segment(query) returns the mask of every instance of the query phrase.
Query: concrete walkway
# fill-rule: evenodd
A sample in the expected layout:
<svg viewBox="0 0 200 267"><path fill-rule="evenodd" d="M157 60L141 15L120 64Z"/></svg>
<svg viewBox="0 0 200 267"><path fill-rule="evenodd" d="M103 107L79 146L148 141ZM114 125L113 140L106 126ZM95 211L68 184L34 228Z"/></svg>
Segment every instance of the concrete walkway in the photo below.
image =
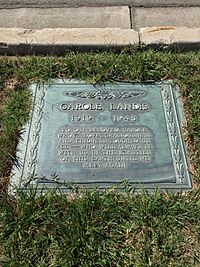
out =
<svg viewBox="0 0 200 267"><path fill-rule="evenodd" d="M200 0L105 0L103 1L97 0L18 0L0 0L0 54L10 54L45 53L52 52L52 46L55 53L59 52L64 53L66 49L90 47L97 48L104 46L117 47L131 44L140 46L147 45L173 45L178 43L184 47L196 48L200 48Z"/></svg>
<svg viewBox="0 0 200 267"><path fill-rule="evenodd" d="M1 8L11 8L34 7L46 7L44 8L51 7L69 7L92 6L121 6L142 7L164 7L175 6L180 7L178 6L189 7L200 6L200 1L198 0L39 0L0 0L0 4Z"/></svg>

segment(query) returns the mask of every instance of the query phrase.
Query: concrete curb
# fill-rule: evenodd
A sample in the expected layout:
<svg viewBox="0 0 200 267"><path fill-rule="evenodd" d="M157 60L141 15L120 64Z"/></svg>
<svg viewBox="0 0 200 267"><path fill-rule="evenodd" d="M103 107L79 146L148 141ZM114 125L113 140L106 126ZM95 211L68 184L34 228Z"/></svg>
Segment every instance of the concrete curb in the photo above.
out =
<svg viewBox="0 0 200 267"><path fill-rule="evenodd" d="M150 47L157 48L166 48L184 50L200 49L200 28L179 28L168 26L164 27L149 27L140 29L139 32L132 29L106 28L73 28L69 29L59 28L49 28L33 30L34 29L12 28L0 28L0 55L12 55L49 54L55 54L60 55L65 54L68 50L85 51L99 49L108 49L106 48L120 49L126 46L136 46L142 48Z"/></svg>
<svg viewBox="0 0 200 267"><path fill-rule="evenodd" d="M38 54L56 54L60 55L65 53L68 50L78 50L80 51L107 48L119 48L124 46L133 45L139 45L139 39L138 32L131 29L107 28L73 28L69 29L59 28L32 29L12 28L0 28L0 54L7 55L15 55Z"/></svg>
<svg viewBox="0 0 200 267"><path fill-rule="evenodd" d="M200 28L194 28L178 27L166 26L164 27L151 27L141 28L139 31L140 46L143 47L151 47L156 48L165 47L173 49L186 50L200 49Z"/></svg>

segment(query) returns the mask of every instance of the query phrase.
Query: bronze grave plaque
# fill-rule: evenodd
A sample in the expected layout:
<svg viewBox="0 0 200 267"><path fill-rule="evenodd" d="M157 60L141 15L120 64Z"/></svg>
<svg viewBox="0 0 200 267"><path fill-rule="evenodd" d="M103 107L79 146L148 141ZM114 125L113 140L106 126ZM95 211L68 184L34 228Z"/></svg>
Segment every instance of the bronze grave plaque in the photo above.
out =
<svg viewBox="0 0 200 267"><path fill-rule="evenodd" d="M70 182L88 187L95 187L106 188L115 185L119 186L123 180L128 180L133 187L138 188L143 187L149 189L160 188L178 191L191 188L191 183L189 175L186 152L182 136L183 115L181 101L177 89L170 84L151 84L147 85L126 83L110 84L98 87L78 81L66 81L57 81L54 85L45 86L33 85L31 89L33 94L33 108L30 121L25 127L25 132L18 146L18 155L20 167L14 167L11 186L23 188L25 190L31 186L37 186L38 190L58 186L63 190L67 190L66 183Z"/></svg>

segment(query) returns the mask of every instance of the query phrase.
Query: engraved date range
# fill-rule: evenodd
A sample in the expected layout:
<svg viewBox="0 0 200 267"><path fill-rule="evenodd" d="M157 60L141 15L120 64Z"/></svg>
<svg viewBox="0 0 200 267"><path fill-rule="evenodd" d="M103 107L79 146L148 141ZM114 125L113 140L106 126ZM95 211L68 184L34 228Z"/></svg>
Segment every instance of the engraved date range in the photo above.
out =
<svg viewBox="0 0 200 267"><path fill-rule="evenodd" d="M103 115L99 116L99 120L102 121L106 121L111 119L114 123L126 122L133 123L137 121L138 121L138 117L135 115L123 114L125 115L120 115L114 114L116 115L107 116ZM90 123L95 121L95 116L93 115L71 115L71 122L82 123Z"/></svg>

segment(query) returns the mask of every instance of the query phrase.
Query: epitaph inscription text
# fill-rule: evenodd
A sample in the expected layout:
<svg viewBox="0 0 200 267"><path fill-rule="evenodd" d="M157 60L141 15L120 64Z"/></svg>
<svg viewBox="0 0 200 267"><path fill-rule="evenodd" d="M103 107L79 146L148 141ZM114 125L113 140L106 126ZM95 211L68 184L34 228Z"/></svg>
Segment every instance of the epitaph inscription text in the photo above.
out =
<svg viewBox="0 0 200 267"><path fill-rule="evenodd" d="M57 150L61 161L74 163L75 162L81 163L82 168L127 168L131 164L136 164L140 162L145 163L149 163L153 161L153 152L154 148L152 142L152 135L148 129L144 127L137 127L117 128L103 127L101 128L63 128L58 132L57 141Z"/></svg>

